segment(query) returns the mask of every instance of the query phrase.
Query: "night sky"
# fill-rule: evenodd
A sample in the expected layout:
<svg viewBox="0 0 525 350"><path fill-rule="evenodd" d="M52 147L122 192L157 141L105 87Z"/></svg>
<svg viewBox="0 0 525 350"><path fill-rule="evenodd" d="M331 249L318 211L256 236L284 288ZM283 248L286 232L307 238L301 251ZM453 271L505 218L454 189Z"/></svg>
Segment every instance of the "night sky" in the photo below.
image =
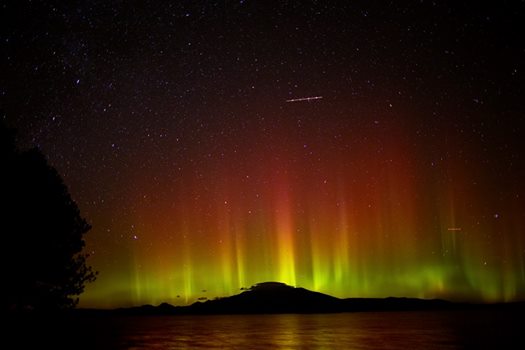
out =
<svg viewBox="0 0 525 350"><path fill-rule="evenodd" d="M87 1L3 1L1 98L2 118L10 126L18 129L21 147L37 146L59 171L81 211L94 228L86 235L88 262L101 274L80 298L82 307L111 307L166 302L184 305L202 297L227 296L258 282L279 281L341 297L375 297L402 296L490 302L525 300L525 146L525 39L525 2L499 1L485 7L478 2L467 5L454 1L413 1L404 8L396 0L373 6L369 1L343 1L339 5L326 1L144 1Z"/></svg>

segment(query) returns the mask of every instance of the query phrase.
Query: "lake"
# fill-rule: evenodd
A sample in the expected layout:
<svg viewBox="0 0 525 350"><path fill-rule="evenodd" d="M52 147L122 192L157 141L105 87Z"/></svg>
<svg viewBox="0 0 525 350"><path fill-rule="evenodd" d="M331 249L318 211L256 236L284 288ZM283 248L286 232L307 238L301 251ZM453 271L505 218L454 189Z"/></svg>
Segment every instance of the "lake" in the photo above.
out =
<svg viewBox="0 0 525 350"><path fill-rule="evenodd" d="M67 348L120 349L404 349L438 349L521 348L524 344L522 333L523 319L519 312L507 309L489 310L410 312L372 312L329 314L239 315L187 316L108 316L95 315L76 318L58 327L47 325L39 330L33 337L19 338L19 345L26 345L23 341L30 341L41 346L45 344Z"/></svg>

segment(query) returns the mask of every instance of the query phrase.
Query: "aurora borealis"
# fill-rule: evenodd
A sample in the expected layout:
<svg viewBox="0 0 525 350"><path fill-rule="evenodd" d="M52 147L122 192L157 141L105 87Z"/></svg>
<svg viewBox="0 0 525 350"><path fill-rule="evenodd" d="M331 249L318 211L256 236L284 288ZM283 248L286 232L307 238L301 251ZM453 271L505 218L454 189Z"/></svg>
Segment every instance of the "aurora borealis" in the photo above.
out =
<svg viewBox="0 0 525 350"><path fill-rule="evenodd" d="M521 139L525 129L524 85L525 44L518 34L523 28L524 5L505 3L497 8L420 1L408 7L392 4L381 7L362 2L340 5L286 2L272 5L258 1L194 2L162 6L146 2L143 7L118 2L94 1L75 4L14 2L4 6L10 16L9 30L2 34L3 55L2 102L4 120L19 131L21 145L40 147L64 179L80 209L93 227L86 237L90 264L100 272L97 281L87 287L79 306L103 308L166 302L177 304L230 295L259 282L278 281L341 297L416 297L488 302L525 300L525 231L524 153ZM286 102L318 95L323 99Z"/></svg>

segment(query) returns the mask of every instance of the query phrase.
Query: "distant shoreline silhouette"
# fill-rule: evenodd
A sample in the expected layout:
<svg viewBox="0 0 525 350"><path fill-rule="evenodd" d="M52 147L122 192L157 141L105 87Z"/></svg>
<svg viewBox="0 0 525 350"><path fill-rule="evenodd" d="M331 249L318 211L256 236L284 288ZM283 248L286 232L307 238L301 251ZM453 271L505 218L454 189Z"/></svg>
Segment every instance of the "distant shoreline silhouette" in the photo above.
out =
<svg viewBox="0 0 525 350"><path fill-rule="evenodd" d="M431 311L499 307L516 307L525 309L525 302L520 302L497 304L482 304L460 303L438 299L398 298L394 297L382 298L347 298L341 299L325 294L308 290L303 288L289 286L279 282L264 282L243 290L240 294L227 297L204 301L199 301L187 306L174 306L164 302L158 306L148 305L110 310L84 309L79 311L87 313L92 312L108 312L126 315L188 315L237 314L277 314L294 313L301 314L379 311L422 311L427 310Z"/></svg>

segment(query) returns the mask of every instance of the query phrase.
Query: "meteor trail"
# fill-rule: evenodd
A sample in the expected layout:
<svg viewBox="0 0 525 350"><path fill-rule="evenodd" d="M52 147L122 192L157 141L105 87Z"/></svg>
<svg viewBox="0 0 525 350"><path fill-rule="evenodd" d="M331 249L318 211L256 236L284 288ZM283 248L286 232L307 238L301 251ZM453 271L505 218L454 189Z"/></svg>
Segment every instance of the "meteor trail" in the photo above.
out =
<svg viewBox="0 0 525 350"><path fill-rule="evenodd" d="M323 98L323 96L314 96L312 97L308 97L298 98L286 100L286 102L298 102L307 101L318 100Z"/></svg>

